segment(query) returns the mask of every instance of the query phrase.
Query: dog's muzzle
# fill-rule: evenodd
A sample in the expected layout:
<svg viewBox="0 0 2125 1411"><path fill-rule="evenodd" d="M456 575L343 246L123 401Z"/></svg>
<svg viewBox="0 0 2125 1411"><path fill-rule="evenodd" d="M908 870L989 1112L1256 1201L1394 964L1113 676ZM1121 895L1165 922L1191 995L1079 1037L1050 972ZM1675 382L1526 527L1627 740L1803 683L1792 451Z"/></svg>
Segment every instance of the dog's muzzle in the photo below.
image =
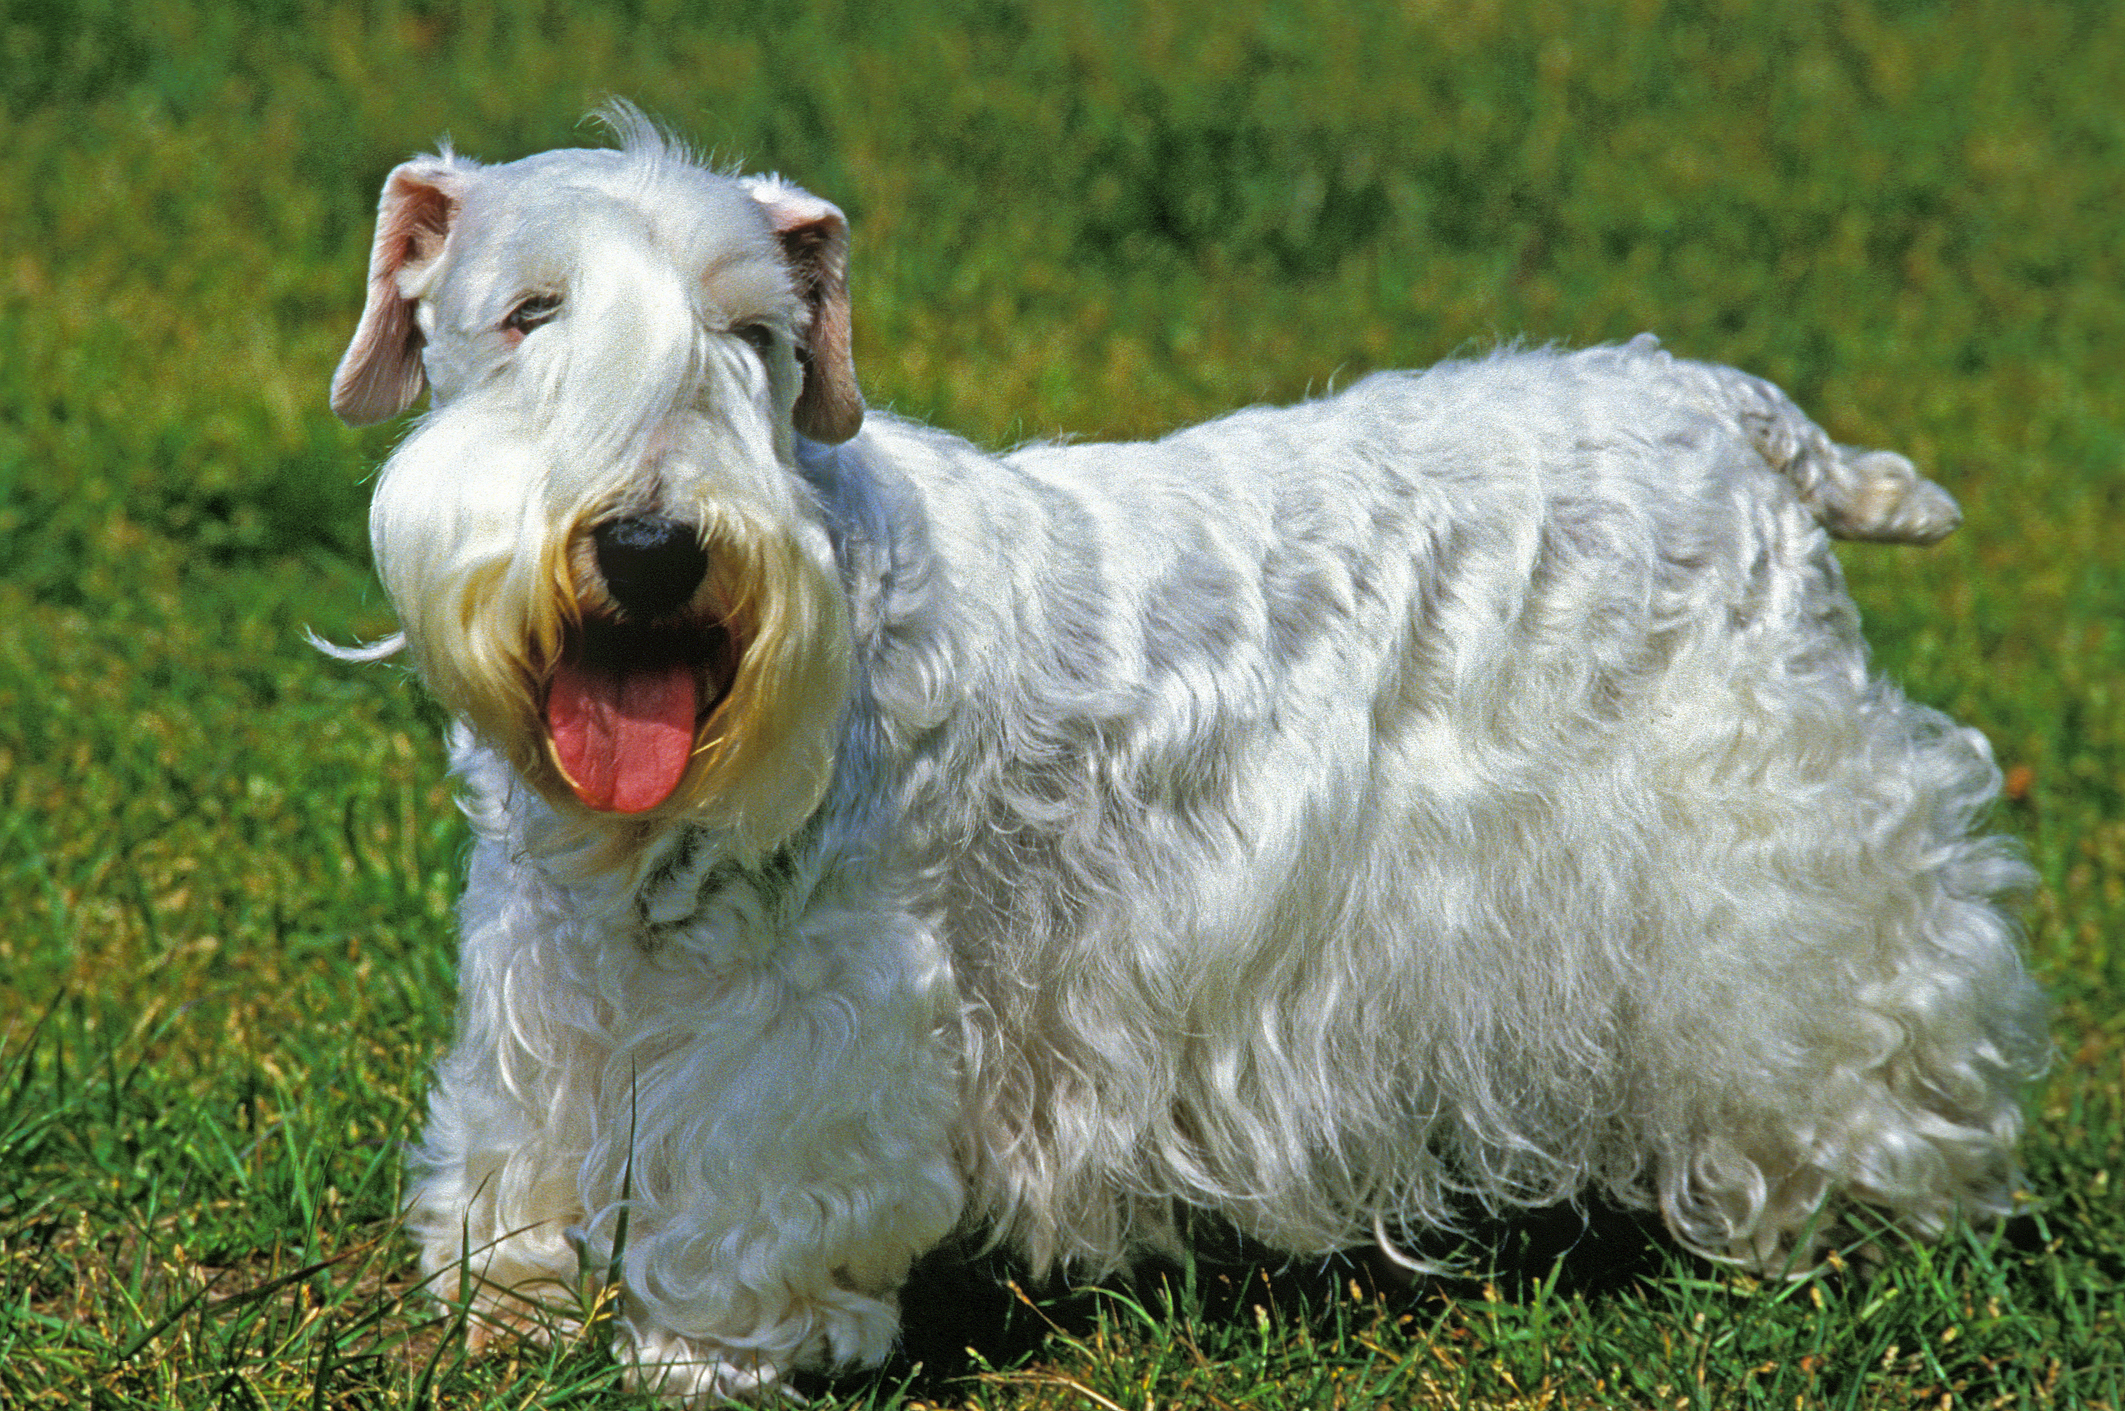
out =
<svg viewBox="0 0 2125 1411"><path fill-rule="evenodd" d="M634 814L656 808L678 790L692 756L699 722L719 703L736 671L736 649L727 627L713 617L688 610L708 572L709 558L692 527L659 516L645 515L603 521L589 531L592 554L610 611L589 610L567 637L547 688L544 716L554 761L578 798L591 809Z"/></svg>

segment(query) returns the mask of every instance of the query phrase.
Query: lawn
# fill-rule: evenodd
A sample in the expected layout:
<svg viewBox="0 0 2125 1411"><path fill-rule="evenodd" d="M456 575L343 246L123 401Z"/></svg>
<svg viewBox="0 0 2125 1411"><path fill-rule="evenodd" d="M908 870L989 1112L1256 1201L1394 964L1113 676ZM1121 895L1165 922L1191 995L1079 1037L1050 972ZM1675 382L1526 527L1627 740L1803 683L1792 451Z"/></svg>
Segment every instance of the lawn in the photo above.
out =
<svg viewBox="0 0 2125 1411"><path fill-rule="evenodd" d="M0 1408L632 1405L594 1338L466 1357L449 1310L419 1298L394 1224L399 1158L453 1010L452 906L466 841L442 768L439 715L400 670L330 662L303 639L371 640L392 626L367 562L366 482L398 431L341 428L323 392L359 307L375 191L392 163L442 137L490 159L596 138L581 114L620 93L727 160L784 172L850 213L858 360L869 399L999 446L1047 436L1132 436L1512 339L1580 344L1656 330L1677 353L1745 366L1786 386L1839 440L1902 449L1960 497L1966 526L1936 549L1844 549L1881 671L1991 735L2009 780L1995 826L2024 839L2043 880L2027 909L2028 954L2056 1001L2054 1065L2030 1097L2025 1212L2005 1228L1893 1249L1887 1264L1765 1284L1683 1257L1642 1222L1559 1214L1489 1230L1467 1277L1399 1287L1353 1265L1285 1270L1238 1249L1090 1294L1018 1287L1006 1265L937 1263L910 1289L908 1355L882 1375L812 1385L827 1407L2125 1407L2125 345L2125 6L2019 0L1182 3L408 0L22 0L0 13L0 947Z"/></svg>

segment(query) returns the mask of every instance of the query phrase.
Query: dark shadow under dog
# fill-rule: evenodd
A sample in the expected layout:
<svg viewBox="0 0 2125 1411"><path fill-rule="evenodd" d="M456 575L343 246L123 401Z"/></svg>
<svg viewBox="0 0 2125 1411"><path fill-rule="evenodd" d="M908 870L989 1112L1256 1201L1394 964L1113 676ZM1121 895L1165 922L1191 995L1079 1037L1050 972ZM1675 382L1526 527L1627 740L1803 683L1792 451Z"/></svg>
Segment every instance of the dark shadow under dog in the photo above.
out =
<svg viewBox="0 0 2125 1411"><path fill-rule="evenodd" d="M1543 1296L1603 1302L1649 1284L1701 1276L1709 1266L1672 1242L1654 1214L1590 1202L1552 1206L1513 1218L1472 1220L1458 1243L1436 1238L1417 1245L1415 1253L1454 1272L1416 1273L1370 1248L1295 1263L1215 1222L1198 1222L1190 1261L1148 1260L1129 1275L1086 1287L1058 1280L1032 1285L1008 1257L965 1242L945 1245L920 1262L903 1288L903 1334L894 1358L878 1371L835 1379L799 1376L800 1392L880 1395L897 1390L924 1401L951 1402L955 1383L988 1371L1013 1368L1037 1357L1052 1337L1089 1338L1117 1293L1157 1316L1189 1316L1204 1326L1254 1327L1265 1314L1277 1324L1319 1326L1340 1305L1378 1306L1392 1316L1444 1314L1449 1303L1495 1297L1519 1304ZM2003 1223L2000 1243L2025 1254L2044 1244L2040 1222L2026 1213ZM1829 1277L1864 1276L1867 1260L1835 1264Z"/></svg>
<svg viewBox="0 0 2125 1411"><path fill-rule="evenodd" d="M1340 1301L1380 1305L1395 1312L1422 1312L1452 1299L1480 1297L1486 1284L1506 1299L1524 1299L1544 1284L1555 1294L1599 1299L1671 1272L1689 1257L1667 1239L1656 1217L1603 1205L1554 1206L1508 1221L1473 1222L1461 1241L1420 1244L1417 1253L1456 1272L1415 1273L1374 1250L1354 1250L1319 1260L1295 1262L1240 1236L1228 1226L1204 1221L1195 1231L1189 1261L1147 1260L1131 1273L1092 1286L1030 1282L1010 1258L963 1241L940 1247L917 1265L902 1291L902 1337L894 1358L877 1372L839 1378L799 1377L799 1390L808 1396L830 1390L860 1395L863 1388L898 1388L923 1399L948 1399L952 1383L988 1370L1014 1367L1037 1355L1051 1337L1087 1338L1114 1293L1158 1314L1180 1309L1206 1325L1253 1326L1265 1313L1281 1325L1315 1323Z"/></svg>

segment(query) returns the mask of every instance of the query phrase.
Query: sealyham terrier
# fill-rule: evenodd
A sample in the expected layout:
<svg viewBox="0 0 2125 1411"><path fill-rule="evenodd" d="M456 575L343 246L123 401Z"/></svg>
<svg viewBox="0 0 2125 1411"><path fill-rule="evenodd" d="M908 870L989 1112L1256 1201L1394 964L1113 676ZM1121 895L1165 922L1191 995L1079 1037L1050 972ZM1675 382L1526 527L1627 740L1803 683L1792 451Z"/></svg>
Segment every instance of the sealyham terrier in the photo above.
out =
<svg viewBox="0 0 2125 1411"><path fill-rule="evenodd" d="M1957 525L1954 502L1897 455L1836 446L1772 385L1636 342L1578 352L1515 351L1369 378L1324 401L1237 414L1145 444L1028 447L1004 456L863 406L852 362L843 214L785 181L713 172L620 105L618 150L562 150L488 167L445 150L394 169L382 194L365 310L332 386L338 414L368 424L434 399L378 478L371 533L401 634L349 657L404 653L456 720L451 752L472 826L457 1041L439 1068L406 1216L430 1277L468 1292L488 1326L536 1322L539 1293L589 1274L616 1286L619 1355L672 1398L771 1394L793 1369L875 1363L889 1354L910 1262L960 1228L984 1228L1036 1269L1110 1270L1209 1211L1265 1245L1303 1257L1592 1192L1659 1213L1689 1249L1770 1269L1807 1258L1860 1205L1922 1235L2010 1210L2019 1087L2044 1061L2043 1011L2000 900L2031 880L2011 843L1976 831L1999 781L1986 741L1872 676L1830 537L1930 543Z"/></svg>

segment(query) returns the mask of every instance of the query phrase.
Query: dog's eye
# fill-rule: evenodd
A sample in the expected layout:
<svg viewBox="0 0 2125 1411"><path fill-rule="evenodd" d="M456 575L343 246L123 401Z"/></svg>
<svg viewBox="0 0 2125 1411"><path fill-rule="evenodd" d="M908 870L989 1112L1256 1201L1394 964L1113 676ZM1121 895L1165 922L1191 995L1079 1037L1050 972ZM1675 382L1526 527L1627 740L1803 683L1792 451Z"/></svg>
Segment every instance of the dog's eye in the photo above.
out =
<svg viewBox="0 0 2125 1411"><path fill-rule="evenodd" d="M559 295L540 294L528 297L517 304L504 320L503 328L525 335L552 319L561 307L562 300Z"/></svg>
<svg viewBox="0 0 2125 1411"><path fill-rule="evenodd" d="M770 357L774 344L773 330L765 323L751 322L731 327L731 333L745 342L765 361Z"/></svg>

